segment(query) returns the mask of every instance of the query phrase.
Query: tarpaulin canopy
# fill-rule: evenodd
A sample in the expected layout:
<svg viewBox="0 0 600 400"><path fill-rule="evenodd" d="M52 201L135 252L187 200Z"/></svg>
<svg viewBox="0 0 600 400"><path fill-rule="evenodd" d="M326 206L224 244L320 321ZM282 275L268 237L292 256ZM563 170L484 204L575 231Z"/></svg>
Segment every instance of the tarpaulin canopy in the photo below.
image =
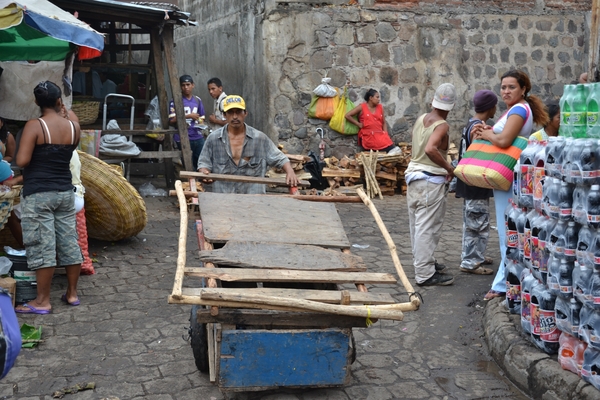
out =
<svg viewBox="0 0 600 400"><path fill-rule="evenodd" d="M79 59L88 59L100 56L104 47L104 37L88 25L62 9L45 0L0 0L0 61L44 60L49 61L64 60L68 52L75 46L80 46Z"/></svg>

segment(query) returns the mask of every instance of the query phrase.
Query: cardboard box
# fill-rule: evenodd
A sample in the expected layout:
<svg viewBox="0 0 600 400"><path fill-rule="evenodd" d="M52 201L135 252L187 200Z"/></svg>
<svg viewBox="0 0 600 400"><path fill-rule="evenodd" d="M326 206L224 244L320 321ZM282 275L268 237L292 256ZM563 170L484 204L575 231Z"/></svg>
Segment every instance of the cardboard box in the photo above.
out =
<svg viewBox="0 0 600 400"><path fill-rule="evenodd" d="M16 289L16 281L14 278L10 277L6 277L4 278L0 278L0 287L1 287L8 290L12 298L12 302L14 308L15 305Z"/></svg>

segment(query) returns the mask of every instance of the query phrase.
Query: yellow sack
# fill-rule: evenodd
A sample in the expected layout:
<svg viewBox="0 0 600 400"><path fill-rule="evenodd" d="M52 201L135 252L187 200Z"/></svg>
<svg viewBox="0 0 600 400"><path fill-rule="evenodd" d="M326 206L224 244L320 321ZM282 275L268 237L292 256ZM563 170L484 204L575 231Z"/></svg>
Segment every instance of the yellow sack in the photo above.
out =
<svg viewBox="0 0 600 400"><path fill-rule="evenodd" d="M345 119L345 114L350 111L355 107L354 103L348 98L347 93L347 88L345 88L342 96L340 100L337 105L335 112L329 123L330 128L334 130L339 133L347 135L354 135L358 133L359 127L351 123Z"/></svg>

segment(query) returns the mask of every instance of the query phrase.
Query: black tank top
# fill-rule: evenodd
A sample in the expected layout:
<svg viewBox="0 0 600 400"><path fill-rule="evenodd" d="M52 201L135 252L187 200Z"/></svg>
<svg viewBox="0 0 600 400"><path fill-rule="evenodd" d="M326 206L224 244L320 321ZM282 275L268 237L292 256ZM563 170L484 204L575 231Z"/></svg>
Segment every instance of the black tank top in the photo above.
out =
<svg viewBox="0 0 600 400"><path fill-rule="evenodd" d="M70 168L70 162L73 152L76 148L75 141L75 130L73 122L69 121L71 124L71 130L72 142L70 145L64 144L52 144L50 133L48 127L43 119L39 118L44 136L44 144L36 145L33 151L30 163L23 171L23 197L36 193L55 191L70 191L74 190Z"/></svg>

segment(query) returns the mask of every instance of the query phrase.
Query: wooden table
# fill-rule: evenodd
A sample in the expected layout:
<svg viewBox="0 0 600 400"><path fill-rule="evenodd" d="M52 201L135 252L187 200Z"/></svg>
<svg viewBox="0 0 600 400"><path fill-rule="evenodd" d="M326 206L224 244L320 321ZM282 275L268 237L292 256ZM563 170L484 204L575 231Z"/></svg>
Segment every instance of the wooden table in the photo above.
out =
<svg viewBox="0 0 600 400"><path fill-rule="evenodd" d="M364 284L397 284L392 274L369 273L363 259L349 252L350 244L335 206L329 203L308 202L286 197L211 193L198 193L200 220L196 221L201 267L179 264L173 292L169 299L170 303L194 304L191 320L192 347L197 365L201 371L210 373L210 380L226 391L244 391L273 389L279 387L318 387L341 386L349 379L350 367L355 357L352 327L366 327L370 312L368 306L394 304L395 300L388 293L368 293ZM183 287L183 277L203 278L203 286L197 288ZM355 284L355 290L338 290L338 284ZM179 186L180 206L185 198ZM180 211L187 214L187 207L183 206Z"/></svg>

